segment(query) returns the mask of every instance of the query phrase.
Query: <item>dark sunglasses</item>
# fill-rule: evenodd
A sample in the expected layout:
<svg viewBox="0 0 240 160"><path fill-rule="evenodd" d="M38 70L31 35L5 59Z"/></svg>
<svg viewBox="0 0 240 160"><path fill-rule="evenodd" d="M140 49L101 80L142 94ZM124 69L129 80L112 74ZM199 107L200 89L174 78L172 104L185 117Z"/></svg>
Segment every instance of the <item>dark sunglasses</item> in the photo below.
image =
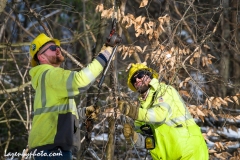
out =
<svg viewBox="0 0 240 160"><path fill-rule="evenodd" d="M144 77L146 74L147 76L147 72L145 71L140 71L136 73L135 73L133 77L131 78L131 82L134 86L134 83L136 83L136 78L140 79Z"/></svg>
<svg viewBox="0 0 240 160"><path fill-rule="evenodd" d="M49 48L51 51L56 51L58 47L59 49L60 47L56 45L52 45L50 46L44 50L41 54L45 53Z"/></svg>

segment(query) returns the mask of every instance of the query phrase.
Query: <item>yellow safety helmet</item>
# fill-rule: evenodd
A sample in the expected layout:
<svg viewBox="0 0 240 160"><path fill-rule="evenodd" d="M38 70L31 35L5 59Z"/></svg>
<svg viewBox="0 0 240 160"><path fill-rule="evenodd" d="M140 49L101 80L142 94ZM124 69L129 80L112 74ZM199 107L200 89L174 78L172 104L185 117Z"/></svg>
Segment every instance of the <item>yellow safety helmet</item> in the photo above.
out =
<svg viewBox="0 0 240 160"><path fill-rule="evenodd" d="M129 88L133 91L137 91L131 82L131 79L132 77L137 71L142 70L146 70L152 73L153 78L158 78L158 73L154 70L150 68L149 68L143 63L135 63L137 64L132 64L130 70L129 69L128 79L127 83Z"/></svg>
<svg viewBox="0 0 240 160"><path fill-rule="evenodd" d="M52 41L53 42L58 46L60 46L60 41L57 39L53 39L49 37L43 33L40 34L32 41L30 45L30 49L31 63L32 67L36 66L37 64L36 59L35 61L34 57L38 52L41 48L43 46L48 42Z"/></svg>

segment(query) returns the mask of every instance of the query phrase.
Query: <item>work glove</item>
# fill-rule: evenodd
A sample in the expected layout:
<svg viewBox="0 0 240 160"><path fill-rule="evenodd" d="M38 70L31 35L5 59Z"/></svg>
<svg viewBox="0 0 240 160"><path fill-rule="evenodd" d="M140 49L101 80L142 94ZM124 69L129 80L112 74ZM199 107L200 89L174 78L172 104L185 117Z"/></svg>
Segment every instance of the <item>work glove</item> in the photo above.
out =
<svg viewBox="0 0 240 160"><path fill-rule="evenodd" d="M87 107L86 106L85 113L87 118L90 118L96 121L98 119L99 107L95 107L92 105Z"/></svg>
<svg viewBox="0 0 240 160"><path fill-rule="evenodd" d="M126 101L120 100L118 103L118 108L121 113L135 120L138 118L139 107L131 104L130 103Z"/></svg>
<svg viewBox="0 0 240 160"><path fill-rule="evenodd" d="M126 123L125 123L123 127L123 134L125 138L128 143L132 143L133 140L134 145L136 143L138 139L138 135L137 132L135 132L130 124Z"/></svg>
<svg viewBox="0 0 240 160"><path fill-rule="evenodd" d="M106 46L106 44L104 44L101 49L100 52L101 53L104 55L107 60L108 60L111 54L112 54L113 49L114 48L110 46Z"/></svg>
<svg viewBox="0 0 240 160"><path fill-rule="evenodd" d="M102 53L105 57L108 61L109 59L109 58L112 53L113 47L117 46L116 45L121 43L122 42L122 38L116 33L110 33L110 34L106 39L106 41L102 48L101 47L100 53Z"/></svg>

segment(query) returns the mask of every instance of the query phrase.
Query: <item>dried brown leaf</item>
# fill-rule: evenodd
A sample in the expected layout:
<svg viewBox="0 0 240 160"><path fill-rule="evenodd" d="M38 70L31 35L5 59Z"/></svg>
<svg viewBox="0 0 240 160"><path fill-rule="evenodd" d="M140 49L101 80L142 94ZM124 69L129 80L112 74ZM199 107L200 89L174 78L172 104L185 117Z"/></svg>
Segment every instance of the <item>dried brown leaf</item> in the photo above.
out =
<svg viewBox="0 0 240 160"><path fill-rule="evenodd" d="M151 28L149 29L145 29L145 33L148 34L153 34L153 29Z"/></svg>
<svg viewBox="0 0 240 160"><path fill-rule="evenodd" d="M222 156L225 158L231 157L232 155L230 153L226 152L222 152Z"/></svg>
<svg viewBox="0 0 240 160"><path fill-rule="evenodd" d="M147 61L149 59L150 55L148 54L147 53L144 59L144 61Z"/></svg>
<svg viewBox="0 0 240 160"><path fill-rule="evenodd" d="M143 52L141 47L139 46L135 46L135 48L137 52L141 52L142 53Z"/></svg>
<svg viewBox="0 0 240 160"><path fill-rule="evenodd" d="M235 117L236 120L240 120L240 115L239 115Z"/></svg>
<svg viewBox="0 0 240 160"><path fill-rule="evenodd" d="M187 77L184 81L184 82L188 82L190 79L191 81L191 77Z"/></svg>
<svg viewBox="0 0 240 160"><path fill-rule="evenodd" d="M179 88L182 88L184 83L184 81L182 81L181 83L180 81Z"/></svg>
<svg viewBox="0 0 240 160"><path fill-rule="evenodd" d="M102 19L103 18L107 18L108 19L109 17L110 19L113 13L113 8L111 8L107 10L103 10L101 14Z"/></svg>
<svg viewBox="0 0 240 160"><path fill-rule="evenodd" d="M142 34L144 34L144 30L140 28L136 29L138 30L134 30L136 31L135 36L137 37Z"/></svg>
<svg viewBox="0 0 240 160"><path fill-rule="evenodd" d="M97 12L101 12L105 9L104 8L103 4L100 4L96 6L95 11Z"/></svg>
<svg viewBox="0 0 240 160"><path fill-rule="evenodd" d="M187 91L181 90L179 92L180 94L190 98L191 96L190 95Z"/></svg>
<svg viewBox="0 0 240 160"><path fill-rule="evenodd" d="M207 45L205 44L202 46L208 49L209 49L211 48Z"/></svg>
<svg viewBox="0 0 240 160"><path fill-rule="evenodd" d="M147 47L147 45L145 46L144 47L142 51L144 53Z"/></svg>
<svg viewBox="0 0 240 160"><path fill-rule="evenodd" d="M139 28L141 28L143 22L145 21L146 17L145 17L140 16L136 18L135 21L135 30Z"/></svg>
<svg viewBox="0 0 240 160"><path fill-rule="evenodd" d="M148 0L142 0L140 4L139 8L144 7L148 4Z"/></svg>
<svg viewBox="0 0 240 160"><path fill-rule="evenodd" d="M224 100L220 97L217 98L221 101L222 104L228 106L228 105L227 101Z"/></svg>
<svg viewBox="0 0 240 160"><path fill-rule="evenodd" d="M212 136L213 135L212 130L210 130L207 132L207 136Z"/></svg>
<svg viewBox="0 0 240 160"><path fill-rule="evenodd" d="M202 57L202 65L203 67L207 65L208 64L208 60L207 57Z"/></svg>
<svg viewBox="0 0 240 160"><path fill-rule="evenodd" d="M216 109L220 108L222 103L221 102L219 98L217 97L218 98L214 98L212 102L213 107L217 108Z"/></svg>
<svg viewBox="0 0 240 160"><path fill-rule="evenodd" d="M236 96L231 97L234 99L235 103L237 103L239 105L238 97Z"/></svg>
<svg viewBox="0 0 240 160"><path fill-rule="evenodd" d="M215 120L218 120L217 116L212 112L213 111L208 110L208 114L212 116Z"/></svg>
<svg viewBox="0 0 240 160"><path fill-rule="evenodd" d="M212 64L212 62L211 58L207 58L207 65Z"/></svg>
<svg viewBox="0 0 240 160"><path fill-rule="evenodd" d="M122 53L123 59L122 57L123 60L127 57L128 53L129 52L124 52Z"/></svg>
<svg viewBox="0 0 240 160"><path fill-rule="evenodd" d="M213 149L209 149L209 153L216 153L217 151Z"/></svg>
<svg viewBox="0 0 240 160"><path fill-rule="evenodd" d="M234 103L229 97L225 97L224 100L227 101Z"/></svg>
<svg viewBox="0 0 240 160"><path fill-rule="evenodd" d="M226 160L224 159L226 158L222 157L222 153L216 154L218 153L214 153L214 156L222 160Z"/></svg>
<svg viewBox="0 0 240 160"><path fill-rule="evenodd" d="M198 52L195 52L193 57L195 58L199 58L201 54L199 53L201 52L196 51Z"/></svg>
<svg viewBox="0 0 240 160"><path fill-rule="evenodd" d="M191 66L192 65L194 61L194 58L191 58L190 61Z"/></svg>
<svg viewBox="0 0 240 160"><path fill-rule="evenodd" d="M207 97L206 102L209 110L212 106L212 103L210 99L209 100Z"/></svg>
<svg viewBox="0 0 240 160"><path fill-rule="evenodd" d="M208 57L211 58L216 58L210 54L208 54Z"/></svg>
<svg viewBox="0 0 240 160"><path fill-rule="evenodd" d="M198 108L196 109L197 113L198 116L203 116L204 118L205 114Z"/></svg>

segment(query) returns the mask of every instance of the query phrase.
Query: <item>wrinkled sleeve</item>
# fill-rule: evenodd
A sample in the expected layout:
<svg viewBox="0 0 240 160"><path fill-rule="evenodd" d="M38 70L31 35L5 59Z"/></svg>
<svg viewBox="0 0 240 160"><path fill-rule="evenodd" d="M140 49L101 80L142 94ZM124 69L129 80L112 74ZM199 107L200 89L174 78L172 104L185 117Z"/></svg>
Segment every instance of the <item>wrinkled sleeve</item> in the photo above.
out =
<svg viewBox="0 0 240 160"><path fill-rule="evenodd" d="M186 116L187 110L184 102L178 92L173 87L168 85L168 86L165 87L162 92L159 92L157 97L154 101L153 105L148 108L144 109L143 108L139 108L139 112L138 119L140 121L150 122L160 124L168 121L172 118L170 117L175 117Z"/></svg>
<svg viewBox="0 0 240 160"><path fill-rule="evenodd" d="M164 123L165 120L168 115L170 108L168 104L166 103L162 104L159 104L151 108L147 109L139 108L139 112L138 119L136 120L142 121L154 123Z"/></svg>
<svg viewBox="0 0 240 160"><path fill-rule="evenodd" d="M172 113L172 105L173 107L176 103L176 99L174 99L174 94L172 93L176 91L171 88L172 87L168 87L164 89L164 94L161 92L159 92L157 96L154 100L154 102L151 107L145 108L141 108L140 106L139 110L138 119L136 120L142 121L154 123L160 124L166 122L164 121L168 120Z"/></svg>

